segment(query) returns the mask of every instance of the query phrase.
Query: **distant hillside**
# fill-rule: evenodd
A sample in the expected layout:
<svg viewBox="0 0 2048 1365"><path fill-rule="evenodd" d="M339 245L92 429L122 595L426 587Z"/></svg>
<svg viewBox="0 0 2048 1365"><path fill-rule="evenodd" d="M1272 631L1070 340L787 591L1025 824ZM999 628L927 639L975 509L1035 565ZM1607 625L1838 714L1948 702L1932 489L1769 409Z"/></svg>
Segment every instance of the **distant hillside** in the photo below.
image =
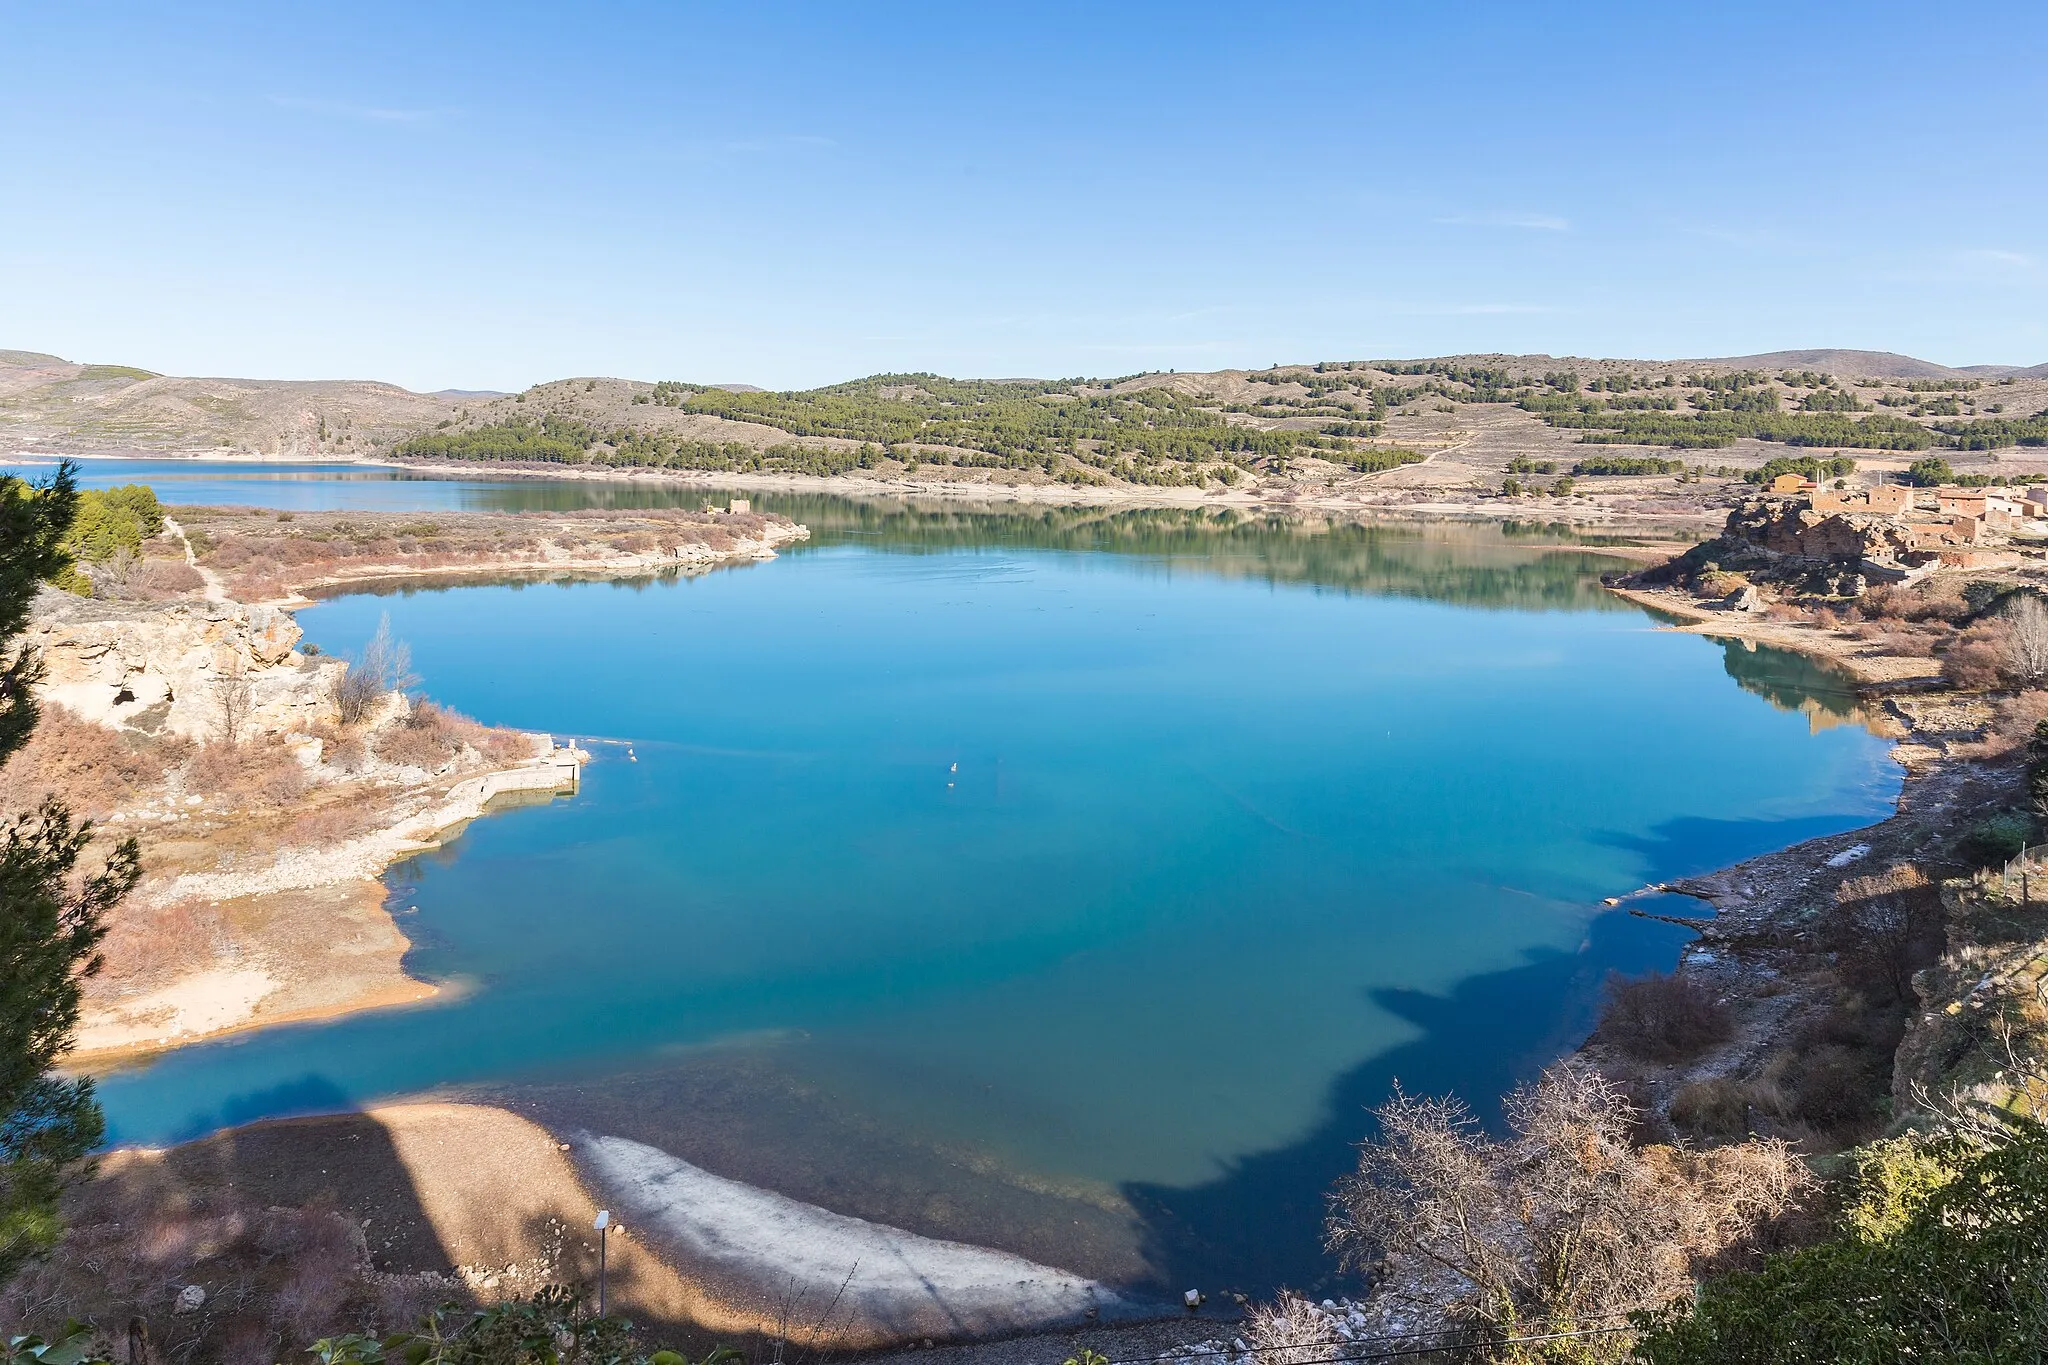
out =
<svg viewBox="0 0 2048 1365"><path fill-rule="evenodd" d="M0 350L0 440L50 449L227 452L294 458L358 458L378 454L408 436L459 415L471 397L416 394L392 385L367 381L293 381L167 377L134 367L75 363L44 353Z"/></svg>
<svg viewBox="0 0 2048 1365"><path fill-rule="evenodd" d="M1967 377L1968 372L1896 353L1833 349L1787 351L1696 361L1688 363L1738 368L1811 370L1852 378L1909 379L1933 379ZM2011 371L2006 367L1975 367L1976 371L1995 371L2000 375Z"/></svg>
<svg viewBox="0 0 2048 1365"><path fill-rule="evenodd" d="M961 380L926 374L880 375L800 392L770 392L749 384L581 377L543 383L516 395L454 390L424 395L376 382L176 378L118 365L83 365L39 352L0 351L0 439L45 449L230 451L284 458L404 457L424 461L592 463L711 472L875 476L1212 489L1274 479L1373 482L1379 489L1490 485L1527 474L1668 475L1714 451L1709 467L1742 470L1803 448L1851 452L1992 451L2048 445L2048 366L1951 368L1881 351L1800 350L1705 360L1657 361L1495 354L1412 360L1366 360L1075 381Z"/></svg>
<svg viewBox="0 0 2048 1365"><path fill-rule="evenodd" d="M1816 351L1780 353L1816 362L1803 367L1764 365L1770 357L1665 362L1498 355L1321 363L1253 371L1149 373L1108 380L957 380L929 374L880 375L800 392L772 392L703 383L585 378L551 382L485 405L396 446L396 455L421 461L589 464L711 473L1201 488L1257 483L1375 484L1376 489L1491 486L1526 476L1671 477L1705 468L1741 472L1808 449L1890 455L2048 446L2048 382L1974 376L1896 356ZM1931 377L1852 377L1824 367L1854 361L1864 368L1920 365Z"/></svg>

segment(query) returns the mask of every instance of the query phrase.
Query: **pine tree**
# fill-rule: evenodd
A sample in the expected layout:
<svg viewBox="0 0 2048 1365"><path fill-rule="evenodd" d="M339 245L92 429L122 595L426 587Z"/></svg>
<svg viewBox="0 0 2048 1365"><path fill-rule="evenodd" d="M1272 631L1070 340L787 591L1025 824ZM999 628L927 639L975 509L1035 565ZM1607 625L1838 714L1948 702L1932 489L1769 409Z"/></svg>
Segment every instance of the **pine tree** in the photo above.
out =
<svg viewBox="0 0 2048 1365"><path fill-rule="evenodd" d="M61 803L47 798L36 810L0 820L0 1283L54 1242L59 1230L58 1201L67 1178L102 1139L105 1125L89 1079L54 1075L54 1067L70 1046L79 1011L82 980L96 971L105 915L139 878L139 853L132 838L113 846L101 868L74 876L91 837L91 824L76 822ZM38 714L32 690L41 668L33 652L17 643L40 585L70 567L61 545L78 507L74 471L67 461L47 483L34 487L12 476L0 476L0 764L26 744Z"/></svg>

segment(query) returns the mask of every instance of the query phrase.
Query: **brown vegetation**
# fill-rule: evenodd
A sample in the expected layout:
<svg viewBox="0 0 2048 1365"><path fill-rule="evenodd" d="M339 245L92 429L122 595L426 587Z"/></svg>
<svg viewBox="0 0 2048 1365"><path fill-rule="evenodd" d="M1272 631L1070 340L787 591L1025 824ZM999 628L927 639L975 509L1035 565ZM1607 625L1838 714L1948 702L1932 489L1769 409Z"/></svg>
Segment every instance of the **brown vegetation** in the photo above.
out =
<svg viewBox="0 0 2048 1365"><path fill-rule="evenodd" d="M1733 1265L1776 1243L1812 1181L1785 1143L1763 1140L1699 1151L1631 1143L1636 1112L1615 1083L1572 1064L1559 1064L1503 1104L1508 1132L1498 1139L1486 1135L1462 1103L1397 1095L1377 1112L1382 1134L1362 1148L1358 1171L1339 1185L1328 1240L1349 1267L1377 1278L1375 1292L1429 1305L1485 1342L1537 1331L1612 1326L1627 1312L1661 1307L1689 1293L1696 1274ZM1574 1359L1617 1359L1628 1344L1620 1335L1578 1341Z"/></svg>
<svg viewBox="0 0 2048 1365"><path fill-rule="evenodd" d="M251 508L199 508L182 513L200 565L221 573L229 592L241 601L265 601L285 596L289 588L366 576L373 570L384 576L457 571L480 563L537 564L664 554L683 546L719 554L761 537L778 519L758 515L659 509L624 511L589 509L551 513L440 513L429 519L416 514L344 513L277 513Z"/></svg>
<svg viewBox="0 0 2048 1365"><path fill-rule="evenodd" d="M44 796L53 794L80 815L97 820L144 799L161 787L168 772L186 761L194 749L190 742L170 735L152 737L129 731L121 732L81 719L61 706L46 705L27 745L0 767L0 810L31 810Z"/></svg>
<svg viewBox="0 0 2048 1365"><path fill-rule="evenodd" d="M1602 1038L1638 1059L1665 1062L1683 1060L1728 1037L1732 1026L1728 1009L1708 987L1690 977L1673 974L1653 973L1635 980L1611 975L1607 988L1607 1001L1599 1028Z"/></svg>

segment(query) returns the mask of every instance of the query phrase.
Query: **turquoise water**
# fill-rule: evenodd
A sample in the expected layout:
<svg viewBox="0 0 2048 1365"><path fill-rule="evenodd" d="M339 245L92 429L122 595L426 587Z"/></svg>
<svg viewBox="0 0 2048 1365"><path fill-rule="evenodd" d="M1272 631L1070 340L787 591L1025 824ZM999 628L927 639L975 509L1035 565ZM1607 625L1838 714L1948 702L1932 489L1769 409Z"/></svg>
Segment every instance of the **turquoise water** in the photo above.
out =
<svg viewBox="0 0 2048 1365"><path fill-rule="evenodd" d="M1481 1105L1583 1033L1605 972L1670 965L1682 935L1602 908L1599 898L1883 816L1898 784L1882 743L1842 718L1851 701L1799 661L1667 632L1596 588L1602 557L1487 528L1328 528L1180 513L971 512L816 498L801 508L819 540L772 563L654 584L498 585L340 597L301 613L308 635L332 651L357 648L387 612L432 696L482 719L600 742L579 797L497 814L390 879L416 973L459 986L438 1003L189 1048L101 1085L115 1141L169 1141L235 1122L427 1091L488 1096L553 1122L652 1141L698 1164L833 1208L1142 1285L1314 1285L1331 1270L1316 1248L1322 1195L1393 1079L1418 1092L1456 1088Z"/></svg>

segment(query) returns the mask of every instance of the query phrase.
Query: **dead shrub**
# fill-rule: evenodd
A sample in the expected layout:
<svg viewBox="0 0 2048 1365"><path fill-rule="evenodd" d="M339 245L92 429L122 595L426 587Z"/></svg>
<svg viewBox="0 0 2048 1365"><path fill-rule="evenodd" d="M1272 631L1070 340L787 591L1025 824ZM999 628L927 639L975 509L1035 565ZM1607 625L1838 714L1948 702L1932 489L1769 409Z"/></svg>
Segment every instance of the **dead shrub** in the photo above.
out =
<svg viewBox="0 0 2048 1365"><path fill-rule="evenodd" d="M1798 1054L1784 1069L1792 1115L1829 1130L1869 1119L1875 1112L1875 1100L1885 1087L1878 1083L1880 1060L1841 1044L1827 1044Z"/></svg>
<svg viewBox="0 0 2048 1365"><path fill-rule="evenodd" d="M1675 974L1654 973L1632 980L1613 973L1607 983L1607 1003L1597 1030L1598 1036L1639 1060L1673 1062L1685 1059L1729 1037L1733 1026L1727 1009L1708 988L1690 978Z"/></svg>
<svg viewBox="0 0 2048 1365"><path fill-rule="evenodd" d="M203 576L181 559L114 560L93 572L94 596L115 600L144 601L161 601L200 589L204 584Z"/></svg>
<svg viewBox="0 0 2048 1365"><path fill-rule="evenodd" d="M1244 1318L1244 1332L1257 1365L1314 1365L1328 1360L1344 1342L1332 1317L1302 1295L1283 1289L1272 1303L1254 1304Z"/></svg>
<svg viewBox="0 0 2048 1365"><path fill-rule="evenodd" d="M1902 627L1880 631L1876 638L1886 653L1899 657L1910 658L1922 658L1933 657L1937 639L1924 632Z"/></svg>
<svg viewBox="0 0 2048 1365"><path fill-rule="evenodd" d="M411 1319L382 1317L385 1303L361 1228L345 1214L320 1206L263 1208L229 1191L167 1190L153 1173L129 1167L115 1178L92 1181L71 1200L66 1231L51 1257L32 1264L0 1291L0 1322L47 1322L51 1305L89 1322L118 1325L139 1318L149 1324L152 1360L266 1364L299 1356L313 1339L343 1331L385 1331ZM201 1312L174 1312L177 1294L186 1283L201 1283L208 1293ZM440 1281L443 1298L453 1286Z"/></svg>
<svg viewBox="0 0 2048 1365"><path fill-rule="evenodd" d="M200 552L212 568L227 570L235 569L247 564L256 553L256 547L249 541L237 535L224 535L215 540L210 550Z"/></svg>
<svg viewBox="0 0 2048 1365"><path fill-rule="evenodd" d="M1835 904L1820 916L1818 931L1821 944L1835 955L1837 976L1851 991L1878 1000L1903 1002L1912 1000L1912 974L1938 960L1946 944L1939 890L1916 866L1901 863L1881 872L1849 879L1837 888Z"/></svg>
<svg viewBox="0 0 2048 1365"><path fill-rule="evenodd" d="M414 703L406 718L398 724L384 728L373 737L372 746L378 757L390 763L424 769L429 772L438 772L461 750L462 742L440 708L429 702Z"/></svg>
<svg viewBox="0 0 2048 1365"><path fill-rule="evenodd" d="M2023 746L2033 737L2036 726L2043 720L2048 720L2048 690L2028 689L2000 701L1997 706L1993 723L1988 727L1982 742L1971 746L1960 746L1967 757L1996 758Z"/></svg>
<svg viewBox="0 0 2048 1365"><path fill-rule="evenodd" d="M29 809L47 795L54 794L79 814L96 820L137 802L161 786L169 768L184 760L190 743L172 735L150 738L87 721L59 705L46 705L28 743L0 767L0 810Z"/></svg>
<svg viewBox="0 0 2048 1365"><path fill-rule="evenodd" d="M1694 582L1694 591L1702 597L1718 599L1726 597L1748 584L1749 580L1742 574L1724 570L1710 570L1697 576Z"/></svg>
<svg viewBox="0 0 2048 1365"><path fill-rule="evenodd" d="M108 918L108 933L101 946L103 972L87 980L86 993L90 999L111 999L114 986L149 985L212 962L220 945L230 938L224 918L215 904L200 900L183 900L166 905L154 905L137 896L124 900Z"/></svg>
<svg viewBox="0 0 2048 1365"><path fill-rule="evenodd" d="M1532 1323L1589 1322L1662 1306L1690 1293L1701 1266L1737 1264L1776 1221L1797 1208L1812 1180L1786 1144L1766 1140L1702 1151L1668 1147L1637 1148L1627 1139L1635 1114L1613 1083L1583 1068L1561 1063L1505 1099L1506 1133L1495 1139L1457 1100L1418 1100L1399 1093L1378 1111L1380 1137L1362 1146L1358 1170L1337 1188L1326 1241L1347 1267L1373 1277L1375 1294L1405 1298L1426 1287L1450 1323L1507 1336Z"/></svg>
<svg viewBox="0 0 2048 1365"><path fill-rule="evenodd" d="M295 813L281 834L282 843L289 846L329 846L345 842L366 833L377 824L375 812L360 802L337 800Z"/></svg>
<svg viewBox="0 0 2048 1365"><path fill-rule="evenodd" d="M282 806L296 800L306 789L306 773L296 757L279 736L259 735L239 745L212 743L199 747L185 767L186 790L234 805Z"/></svg>
<svg viewBox="0 0 2048 1365"><path fill-rule="evenodd" d="M1943 657L1941 670L1944 680L1959 690L1982 691L1997 687L2003 679L2007 653L2001 643L1988 639L1966 637L1951 645Z"/></svg>

